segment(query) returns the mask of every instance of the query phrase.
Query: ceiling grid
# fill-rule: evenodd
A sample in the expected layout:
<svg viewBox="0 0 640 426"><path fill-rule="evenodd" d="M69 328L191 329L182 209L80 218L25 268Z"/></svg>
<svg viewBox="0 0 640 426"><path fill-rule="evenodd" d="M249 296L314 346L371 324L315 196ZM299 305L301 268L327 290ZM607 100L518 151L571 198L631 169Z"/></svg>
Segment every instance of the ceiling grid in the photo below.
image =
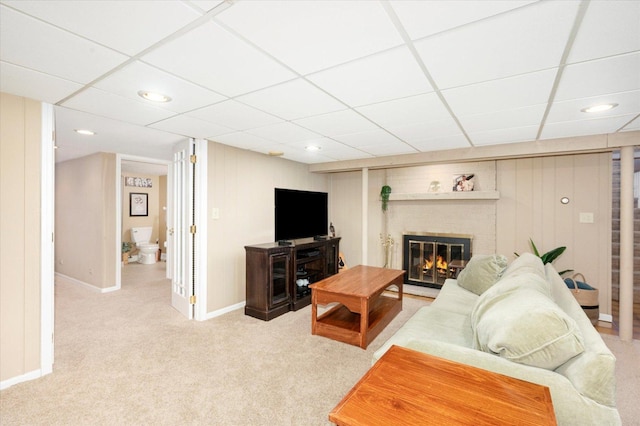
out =
<svg viewBox="0 0 640 426"><path fill-rule="evenodd" d="M101 151L168 160L173 145L186 137L202 138L261 153L282 152L285 159L310 164L374 160L391 156L515 144L640 130L640 0L581 1L573 0L452 1L444 0L319 1L237 0L98 2L0 0L0 91L55 104L58 162ZM137 96L140 91L157 91L172 99L168 103L152 103ZM615 108L595 113L581 112L585 107L611 103ZM94 130L95 136L84 137L73 131L80 128Z"/></svg>

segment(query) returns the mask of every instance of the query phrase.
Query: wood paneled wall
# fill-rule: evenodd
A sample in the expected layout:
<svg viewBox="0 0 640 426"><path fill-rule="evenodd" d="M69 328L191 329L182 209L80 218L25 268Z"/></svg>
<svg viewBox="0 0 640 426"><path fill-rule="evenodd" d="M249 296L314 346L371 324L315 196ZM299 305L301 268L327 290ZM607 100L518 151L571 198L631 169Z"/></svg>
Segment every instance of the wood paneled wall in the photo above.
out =
<svg viewBox="0 0 640 426"><path fill-rule="evenodd" d="M500 199L497 204L496 251L514 258L513 252L532 251L528 241L532 238L540 251L544 252L559 246L566 246L567 250L554 264L558 270L572 269L583 274L589 283L600 289L600 307L602 313L611 314L611 153L600 153L551 157L505 160L497 161L497 185L500 192ZM593 223L580 222L583 213L593 214ZM562 197L569 197L568 205L560 202Z"/></svg>

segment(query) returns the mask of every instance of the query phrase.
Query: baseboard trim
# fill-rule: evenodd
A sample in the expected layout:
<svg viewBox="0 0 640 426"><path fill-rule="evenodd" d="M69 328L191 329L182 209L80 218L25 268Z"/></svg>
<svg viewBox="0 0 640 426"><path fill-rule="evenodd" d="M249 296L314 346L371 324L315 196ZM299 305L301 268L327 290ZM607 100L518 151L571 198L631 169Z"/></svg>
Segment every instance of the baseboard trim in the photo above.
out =
<svg viewBox="0 0 640 426"><path fill-rule="evenodd" d="M245 301L238 303L212 312L207 313L204 319L205 320L211 319L225 314L236 310L241 309L246 305L246 301Z"/></svg>
<svg viewBox="0 0 640 426"><path fill-rule="evenodd" d="M102 293L106 293L118 290L116 286L105 288L99 288L95 286L80 280L65 275L57 272L55 274L55 278L54 282L58 281L82 287L90 290L96 292Z"/></svg>
<svg viewBox="0 0 640 426"><path fill-rule="evenodd" d="M0 390L3 390L17 384L33 380L38 379L44 376L41 370L34 370L34 371L18 376L0 382Z"/></svg>
<svg viewBox="0 0 640 426"><path fill-rule="evenodd" d="M612 323L613 321L612 316L613 315L600 313L598 319L600 321Z"/></svg>

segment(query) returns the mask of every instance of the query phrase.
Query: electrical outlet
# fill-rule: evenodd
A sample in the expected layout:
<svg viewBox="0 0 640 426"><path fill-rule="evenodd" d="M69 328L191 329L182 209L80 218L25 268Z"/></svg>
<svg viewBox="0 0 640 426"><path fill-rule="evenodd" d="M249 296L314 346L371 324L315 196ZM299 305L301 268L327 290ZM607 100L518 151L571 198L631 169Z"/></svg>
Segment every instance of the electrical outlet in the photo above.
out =
<svg viewBox="0 0 640 426"><path fill-rule="evenodd" d="M579 222L582 223L594 223L594 214L589 212L588 213L584 212L581 212L579 216Z"/></svg>
<svg viewBox="0 0 640 426"><path fill-rule="evenodd" d="M219 213L220 215L219 208L212 208L211 218L215 220L219 219Z"/></svg>

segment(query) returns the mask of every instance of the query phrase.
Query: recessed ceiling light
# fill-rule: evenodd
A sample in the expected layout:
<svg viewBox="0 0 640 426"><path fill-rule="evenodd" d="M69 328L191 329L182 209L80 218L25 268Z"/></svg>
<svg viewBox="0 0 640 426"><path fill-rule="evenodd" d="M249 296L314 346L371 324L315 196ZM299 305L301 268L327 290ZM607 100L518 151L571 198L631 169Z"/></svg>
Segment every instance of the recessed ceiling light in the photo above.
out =
<svg viewBox="0 0 640 426"><path fill-rule="evenodd" d="M618 106L618 104L616 103L611 103L607 104L601 104L588 107L581 109L582 112L589 113L601 112L609 110L614 108Z"/></svg>
<svg viewBox="0 0 640 426"><path fill-rule="evenodd" d="M95 135L95 132L89 130L83 129L74 129L78 134L85 135Z"/></svg>
<svg viewBox="0 0 640 426"><path fill-rule="evenodd" d="M308 151L317 151L321 150L321 147L312 145L308 146L307 146L304 148Z"/></svg>
<svg viewBox="0 0 640 426"><path fill-rule="evenodd" d="M270 156L281 156L285 154L281 151L269 151L268 154Z"/></svg>
<svg viewBox="0 0 640 426"><path fill-rule="evenodd" d="M155 102L162 103L168 102L172 100L169 96L159 93L155 92L145 91L142 90L138 92L138 95L147 100Z"/></svg>

